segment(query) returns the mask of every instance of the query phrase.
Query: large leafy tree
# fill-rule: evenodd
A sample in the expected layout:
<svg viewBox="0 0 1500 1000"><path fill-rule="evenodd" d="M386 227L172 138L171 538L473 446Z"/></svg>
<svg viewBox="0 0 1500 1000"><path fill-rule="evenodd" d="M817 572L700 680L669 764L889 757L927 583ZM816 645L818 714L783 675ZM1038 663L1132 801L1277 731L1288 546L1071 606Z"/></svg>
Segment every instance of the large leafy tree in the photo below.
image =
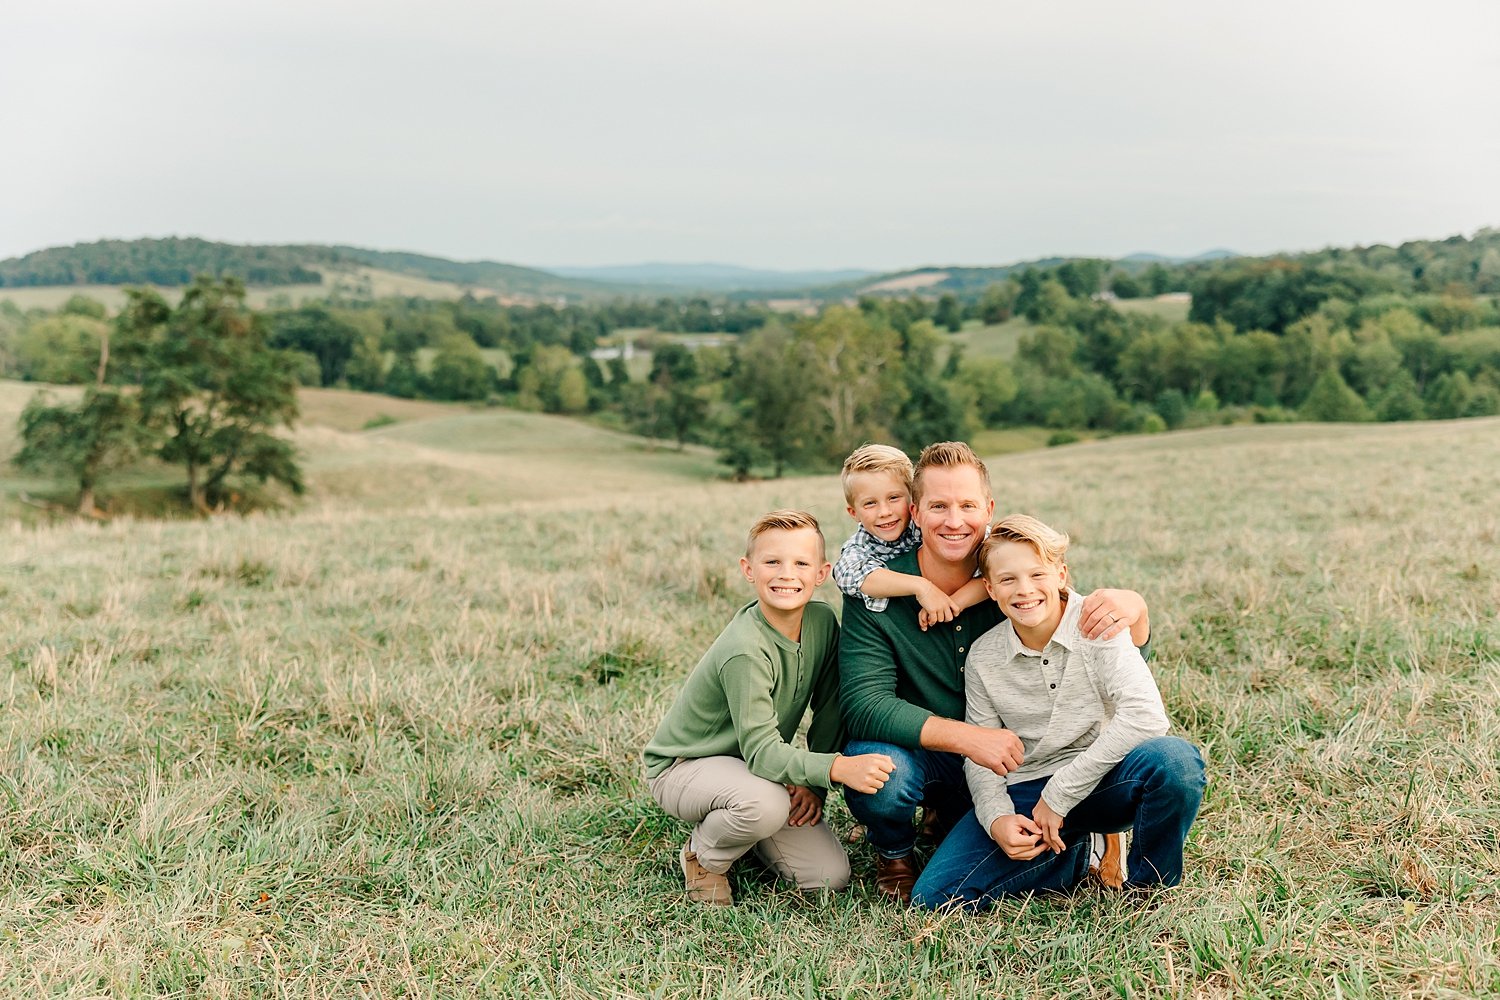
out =
<svg viewBox="0 0 1500 1000"><path fill-rule="evenodd" d="M735 420L721 432L722 460L733 467L741 479L748 475L751 464L770 463L775 477L780 478L788 464L797 463L820 451L824 423L818 397L817 373L812 365L809 345L795 338L787 328L776 322L745 335L736 352L736 362L729 380L727 395Z"/></svg>
<svg viewBox="0 0 1500 1000"><path fill-rule="evenodd" d="M90 386L76 405L54 403L46 392L35 396L24 409L19 420L22 446L13 461L21 469L64 473L76 481L79 487L78 513L97 517L96 489L104 473L134 460L149 441L149 432L142 425L135 399L114 387Z"/></svg>
<svg viewBox="0 0 1500 1000"><path fill-rule="evenodd" d="M903 376L899 334L891 328L844 306L832 306L799 329L799 338L808 345L808 363L815 376L815 397L823 408L825 455L830 461L839 458L865 442L891 440L893 425L908 393Z"/></svg>
<svg viewBox="0 0 1500 1000"><path fill-rule="evenodd" d="M200 277L186 291L177 309L170 309L153 290L133 290L121 320L121 351L140 386L139 401L145 420L164 431L159 453L163 460L186 467L189 504L204 513L225 496L231 476L280 481L299 494L305 488L292 444L275 432L291 426L298 414L294 358L271 347L261 320L245 306L245 288L239 280Z"/></svg>

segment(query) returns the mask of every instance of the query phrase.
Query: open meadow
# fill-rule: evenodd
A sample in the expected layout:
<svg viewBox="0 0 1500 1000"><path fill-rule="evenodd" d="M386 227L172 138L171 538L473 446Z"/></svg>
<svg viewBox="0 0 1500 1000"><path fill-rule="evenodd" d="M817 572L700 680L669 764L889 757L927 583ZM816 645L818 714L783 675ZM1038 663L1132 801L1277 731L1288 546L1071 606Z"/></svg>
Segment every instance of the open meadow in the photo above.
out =
<svg viewBox="0 0 1500 1000"><path fill-rule="evenodd" d="M0 525L0 996L449 997L1478 997L1500 992L1500 419L1385 425L1265 425L1106 440L994 458L997 512L1032 511L1074 535L1071 565L1082 584L1136 587L1153 607L1155 673L1177 729L1203 747L1211 779L1181 887L1139 901L1097 891L1014 902L980 917L904 912L875 900L869 851L852 844L855 885L841 896L798 895L745 862L733 874L738 906L713 910L684 901L675 855L686 831L646 797L637 755L698 656L748 594L735 565L749 520L769 507L803 506L822 518L834 547L849 531L836 476L731 485L706 451L676 452L558 418L450 407L329 394L311 400L300 436L313 493L289 512L200 520ZM852 824L837 794L830 815L841 834Z"/></svg>

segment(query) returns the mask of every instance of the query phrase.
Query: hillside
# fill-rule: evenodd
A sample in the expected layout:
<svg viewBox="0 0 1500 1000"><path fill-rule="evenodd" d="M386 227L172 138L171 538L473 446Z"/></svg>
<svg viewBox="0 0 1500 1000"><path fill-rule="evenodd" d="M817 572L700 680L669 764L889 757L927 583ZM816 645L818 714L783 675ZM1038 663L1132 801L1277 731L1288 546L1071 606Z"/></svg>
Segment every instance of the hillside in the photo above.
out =
<svg viewBox="0 0 1500 1000"><path fill-rule="evenodd" d="M492 262L460 262L413 253L378 251L345 246L301 245L237 245L192 238L171 237L162 239L110 240L42 250L0 262L0 290L56 286L107 286L145 284L168 287L185 285L200 273L238 276L249 285L266 288L330 287L365 268L441 283L442 297L453 297L466 291L517 296L596 296L620 291L600 283L560 277L539 270Z"/></svg>

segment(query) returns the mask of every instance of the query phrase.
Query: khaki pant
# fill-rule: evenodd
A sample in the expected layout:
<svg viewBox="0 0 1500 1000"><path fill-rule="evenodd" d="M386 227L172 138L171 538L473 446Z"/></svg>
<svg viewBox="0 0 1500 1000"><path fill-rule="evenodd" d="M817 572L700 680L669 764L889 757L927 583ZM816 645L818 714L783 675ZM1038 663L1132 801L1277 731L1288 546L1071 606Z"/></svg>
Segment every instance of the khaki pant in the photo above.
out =
<svg viewBox="0 0 1500 1000"><path fill-rule="evenodd" d="M794 827L788 825L790 802L785 786L751 774L743 759L721 756L680 760L647 783L652 797L668 814L695 825L688 845L705 869L722 874L751 847L770 869L804 889L844 889L850 880L850 868L846 853L824 820L810 826Z"/></svg>

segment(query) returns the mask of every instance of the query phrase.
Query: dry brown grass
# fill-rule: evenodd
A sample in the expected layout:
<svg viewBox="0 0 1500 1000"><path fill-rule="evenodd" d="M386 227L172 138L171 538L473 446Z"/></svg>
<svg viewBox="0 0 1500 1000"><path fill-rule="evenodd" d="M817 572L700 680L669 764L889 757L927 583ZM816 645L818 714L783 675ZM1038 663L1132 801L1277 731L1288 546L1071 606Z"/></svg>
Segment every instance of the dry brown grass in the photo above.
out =
<svg viewBox="0 0 1500 1000"><path fill-rule="evenodd" d="M1033 511L1074 535L1073 570L1084 583L1137 587L1153 604L1155 667L1172 718L1209 758L1211 783L1181 888L1140 902L1093 894L1014 903L980 919L895 912L871 898L869 857L855 847L856 888L839 898L799 897L750 868L735 873L739 906L711 913L682 901L672 856L683 830L648 802L638 778L638 751L694 660L742 599L733 568L749 519L772 506L808 507L840 538L846 527L835 477L739 485L674 479L653 460L532 424L486 425L467 416L352 436L341 474L364 485L285 516L16 528L0 533L0 802L0 994L228 996L928 996L1457 997L1500 993L1497 921L1500 596L1500 420L1360 427L1267 426L1115 440L997 458L992 464L1000 508ZM416 506L377 499L438 454L455 480ZM526 487L462 496L488 461Z"/></svg>

